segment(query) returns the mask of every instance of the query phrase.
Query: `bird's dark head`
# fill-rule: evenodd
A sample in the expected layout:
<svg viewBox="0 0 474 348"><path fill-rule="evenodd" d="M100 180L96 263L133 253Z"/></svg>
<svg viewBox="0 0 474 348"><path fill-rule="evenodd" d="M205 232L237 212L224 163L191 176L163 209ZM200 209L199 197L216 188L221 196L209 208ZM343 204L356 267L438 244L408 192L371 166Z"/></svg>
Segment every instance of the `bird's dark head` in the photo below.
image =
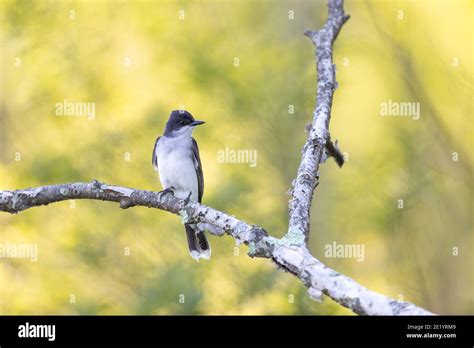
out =
<svg viewBox="0 0 474 348"><path fill-rule="evenodd" d="M170 137L191 136L192 132L196 126L206 123L203 121L193 119L195 118L188 111L182 110L173 110L166 124L165 129L164 135Z"/></svg>

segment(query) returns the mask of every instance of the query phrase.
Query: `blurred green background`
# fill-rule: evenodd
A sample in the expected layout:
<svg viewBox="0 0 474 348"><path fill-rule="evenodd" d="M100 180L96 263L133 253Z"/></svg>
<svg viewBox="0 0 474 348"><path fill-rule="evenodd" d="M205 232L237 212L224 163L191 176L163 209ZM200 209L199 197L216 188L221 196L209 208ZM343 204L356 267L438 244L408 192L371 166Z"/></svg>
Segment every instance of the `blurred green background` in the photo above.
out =
<svg viewBox="0 0 474 348"><path fill-rule="evenodd" d="M326 17L325 1L4 1L0 1L1 78L1 143L0 190L96 179L107 183L160 191L158 177L151 165L151 151L171 110L183 107L208 123L193 134L199 143L205 176L204 203L266 228L272 235L281 236L287 227L287 191L295 176L306 137L304 130L314 108L316 77L313 46L302 32L322 26ZM316 190L312 213L311 250L321 261L374 290L444 314L474 314L472 192L473 1L347 1L344 8L351 16L337 39L334 55L339 86L334 101L330 131L349 159L341 170L331 160L322 166L321 181ZM279 272L269 260L248 258L245 246L236 247L232 238L210 237L213 254L210 262L196 263L188 254L183 226L177 216L148 208L119 209L116 204L92 201L74 201L28 210L15 216L1 214L0 243L35 243L39 249L38 263L23 259L0 259L0 314L351 314L328 298L322 304L310 300L303 285L291 275ZM421 103L421 118L380 116L380 104L388 100ZM65 101L95 102L96 118L55 116L55 104ZM224 148L258 150L258 165L217 163L217 152ZM333 242L365 245L365 259L324 257L324 246Z"/></svg>

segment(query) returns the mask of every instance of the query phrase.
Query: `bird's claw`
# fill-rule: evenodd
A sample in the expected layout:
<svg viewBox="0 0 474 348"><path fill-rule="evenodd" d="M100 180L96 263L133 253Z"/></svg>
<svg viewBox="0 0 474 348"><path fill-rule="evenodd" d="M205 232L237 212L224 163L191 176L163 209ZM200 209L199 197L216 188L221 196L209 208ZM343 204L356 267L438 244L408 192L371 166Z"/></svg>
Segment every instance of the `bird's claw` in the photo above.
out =
<svg viewBox="0 0 474 348"><path fill-rule="evenodd" d="M171 188L167 188L165 189L160 193L163 195L167 195L169 194L174 195L174 193L172 189Z"/></svg>
<svg viewBox="0 0 474 348"><path fill-rule="evenodd" d="M185 205L188 205L189 201L190 203L191 192L192 191L190 191L187 197L184 201Z"/></svg>

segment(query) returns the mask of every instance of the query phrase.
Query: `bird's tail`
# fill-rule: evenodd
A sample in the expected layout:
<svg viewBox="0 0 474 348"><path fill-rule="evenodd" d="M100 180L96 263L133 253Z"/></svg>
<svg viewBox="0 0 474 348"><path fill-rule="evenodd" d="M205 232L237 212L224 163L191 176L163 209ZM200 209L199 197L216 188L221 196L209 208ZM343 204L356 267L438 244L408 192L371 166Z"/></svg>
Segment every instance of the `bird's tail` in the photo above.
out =
<svg viewBox="0 0 474 348"><path fill-rule="evenodd" d="M205 231L198 231L193 225L189 224L185 224L186 233L187 237L189 250L191 255L195 260L199 262L199 259L202 258L209 260L211 255L211 249L208 241L204 232Z"/></svg>

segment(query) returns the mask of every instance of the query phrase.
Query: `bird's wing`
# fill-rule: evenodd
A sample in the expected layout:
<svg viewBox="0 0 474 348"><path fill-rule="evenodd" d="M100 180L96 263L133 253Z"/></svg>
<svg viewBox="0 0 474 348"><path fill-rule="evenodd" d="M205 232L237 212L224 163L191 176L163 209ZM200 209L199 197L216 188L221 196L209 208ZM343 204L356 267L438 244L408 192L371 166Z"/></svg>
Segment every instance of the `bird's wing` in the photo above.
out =
<svg viewBox="0 0 474 348"><path fill-rule="evenodd" d="M202 166L199 153L199 149L197 143L194 138L192 138L193 146L193 158L196 170L197 177L198 181L198 201L201 202L203 194L204 186L204 180L203 175Z"/></svg>
<svg viewBox="0 0 474 348"><path fill-rule="evenodd" d="M155 170L158 170L158 161L156 152L157 150L158 141L160 140L161 136L157 138L153 149L152 158L152 165L154 166Z"/></svg>

